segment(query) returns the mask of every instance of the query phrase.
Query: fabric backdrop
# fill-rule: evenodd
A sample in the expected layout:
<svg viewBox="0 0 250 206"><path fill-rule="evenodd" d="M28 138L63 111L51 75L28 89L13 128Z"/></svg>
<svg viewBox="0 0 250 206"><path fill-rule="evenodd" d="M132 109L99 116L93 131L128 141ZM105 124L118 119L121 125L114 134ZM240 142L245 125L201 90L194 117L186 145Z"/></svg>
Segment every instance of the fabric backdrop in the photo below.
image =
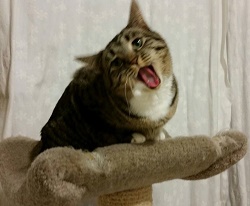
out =
<svg viewBox="0 0 250 206"><path fill-rule="evenodd" d="M96 53L106 45L127 23L130 4L130 0L52 0L0 0L0 138L2 139L17 135L29 136L35 139L40 139L40 130L50 116L55 105L71 78L74 71L81 66L74 60L75 56ZM169 133L173 136L199 134L213 135L222 130L232 128L240 130L250 136L250 14L250 4L248 0L223 0L219 1L199 0L139 0L140 6L146 20L152 29L160 33L168 43L172 55L174 70L179 84L180 98L177 113L167 126ZM245 206L250 205L250 154L236 165L223 173L207 180L193 182L181 180L176 180L154 185L153 197L155 206ZM93 201L86 205L96 205Z"/></svg>

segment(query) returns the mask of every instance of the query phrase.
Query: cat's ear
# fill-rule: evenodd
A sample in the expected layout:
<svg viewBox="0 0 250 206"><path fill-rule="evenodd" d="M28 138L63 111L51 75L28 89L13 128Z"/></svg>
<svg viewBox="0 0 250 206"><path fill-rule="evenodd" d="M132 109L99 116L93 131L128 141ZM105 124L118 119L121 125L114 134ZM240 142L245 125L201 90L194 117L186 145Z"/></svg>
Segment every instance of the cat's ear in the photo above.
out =
<svg viewBox="0 0 250 206"><path fill-rule="evenodd" d="M92 55L90 56L80 56L75 58L75 60L80 62L83 63L87 64L91 64L95 61L96 57L96 55Z"/></svg>
<svg viewBox="0 0 250 206"><path fill-rule="evenodd" d="M130 15L127 27L138 27L149 30L149 28L145 21L144 20L142 14L136 1L137 0L132 0L131 3L130 11Z"/></svg>
<svg viewBox="0 0 250 206"><path fill-rule="evenodd" d="M99 64L101 61L102 55L102 51L98 53L93 55L85 56L76 57L75 60L79 61L80 62L84 63L90 66L95 66L99 65Z"/></svg>

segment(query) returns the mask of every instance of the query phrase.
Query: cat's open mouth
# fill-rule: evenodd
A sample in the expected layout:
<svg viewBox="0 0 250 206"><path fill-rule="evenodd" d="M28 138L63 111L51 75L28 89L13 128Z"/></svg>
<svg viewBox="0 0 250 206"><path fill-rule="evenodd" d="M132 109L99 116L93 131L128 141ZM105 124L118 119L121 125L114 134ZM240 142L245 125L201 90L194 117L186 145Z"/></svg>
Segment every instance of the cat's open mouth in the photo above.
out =
<svg viewBox="0 0 250 206"><path fill-rule="evenodd" d="M153 66L149 65L151 66L147 66L140 68L140 69L138 73L138 79L142 81L146 86L152 89L156 88L160 83L160 79L157 75L153 67Z"/></svg>

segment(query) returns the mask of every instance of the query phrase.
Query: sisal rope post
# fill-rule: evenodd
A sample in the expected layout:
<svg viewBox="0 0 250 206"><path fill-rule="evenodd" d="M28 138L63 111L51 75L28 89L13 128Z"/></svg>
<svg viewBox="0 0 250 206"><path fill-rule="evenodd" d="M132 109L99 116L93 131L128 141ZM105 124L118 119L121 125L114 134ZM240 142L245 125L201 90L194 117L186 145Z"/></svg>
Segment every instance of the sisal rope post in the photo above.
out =
<svg viewBox="0 0 250 206"><path fill-rule="evenodd" d="M137 189L124 191L106 195L100 196L98 200L98 205L101 206L152 206L152 186L147 186L149 187L145 187Z"/></svg>

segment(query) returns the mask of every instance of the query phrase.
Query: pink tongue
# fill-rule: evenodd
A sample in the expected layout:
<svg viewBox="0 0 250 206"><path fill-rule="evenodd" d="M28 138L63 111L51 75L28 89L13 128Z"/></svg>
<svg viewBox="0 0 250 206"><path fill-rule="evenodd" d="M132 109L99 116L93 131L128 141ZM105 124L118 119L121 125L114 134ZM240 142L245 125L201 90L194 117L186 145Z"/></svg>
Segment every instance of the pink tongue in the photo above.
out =
<svg viewBox="0 0 250 206"><path fill-rule="evenodd" d="M156 74L152 67L148 66L150 67L144 67L139 70L139 74L138 75L141 80L150 88L155 88L160 84L160 80L158 76Z"/></svg>

